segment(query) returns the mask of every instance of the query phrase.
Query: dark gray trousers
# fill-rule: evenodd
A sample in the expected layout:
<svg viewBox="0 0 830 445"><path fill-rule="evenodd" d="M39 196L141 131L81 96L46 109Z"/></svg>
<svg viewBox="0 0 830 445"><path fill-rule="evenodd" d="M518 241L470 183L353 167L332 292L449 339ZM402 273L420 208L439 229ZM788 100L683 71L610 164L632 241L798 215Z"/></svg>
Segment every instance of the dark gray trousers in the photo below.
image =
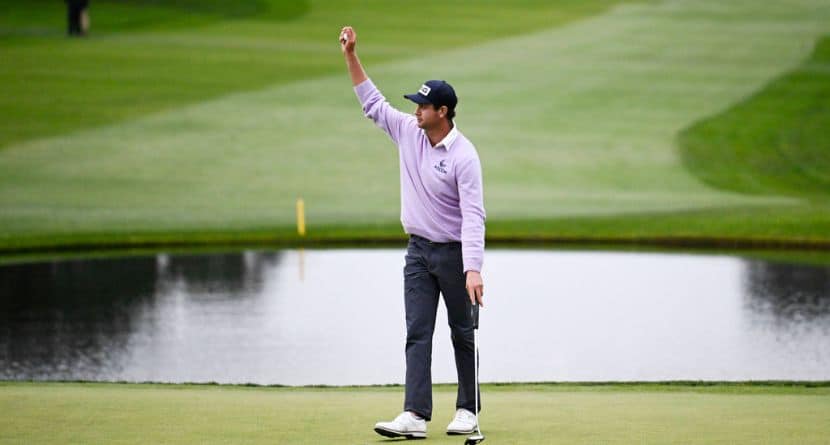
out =
<svg viewBox="0 0 830 445"><path fill-rule="evenodd" d="M474 334L470 312L471 304L467 293L460 243L434 243L424 238L412 235L408 245L404 270L404 290L407 332L406 351L406 390L404 410L414 412L427 420L431 420L432 410L432 390L431 367L432 341L440 292L444 297L454 350L458 381L456 408L463 408L476 413L475 407Z"/></svg>

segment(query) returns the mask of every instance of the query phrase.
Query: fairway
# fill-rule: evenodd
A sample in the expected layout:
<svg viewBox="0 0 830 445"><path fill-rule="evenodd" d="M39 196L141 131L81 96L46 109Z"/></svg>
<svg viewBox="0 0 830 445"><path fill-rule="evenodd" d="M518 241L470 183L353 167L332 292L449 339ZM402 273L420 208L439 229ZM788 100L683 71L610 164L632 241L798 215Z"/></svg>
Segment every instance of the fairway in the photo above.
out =
<svg viewBox="0 0 830 445"><path fill-rule="evenodd" d="M225 443L274 444L347 444L390 443L371 431L375 422L395 414L400 408L402 388L254 388L222 386L32 383L0 383L0 444L27 443L52 444L79 443L143 444L148 443L202 444ZM532 385L484 386L481 425L488 442L503 444L721 444L748 443L808 445L825 444L830 434L830 399L826 385L812 388L795 385L750 386L735 384L700 386L638 384L634 385ZM425 444L462 444L463 437L447 437L442 431L453 414L454 386L445 385L435 388L435 411Z"/></svg>
<svg viewBox="0 0 830 445"><path fill-rule="evenodd" d="M517 25L491 39L477 39L487 21L476 21L449 45L432 44L421 52L417 39L400 37L402 30L368 20L355 22L368 72L393 103L405 110L412 108L400 97L433 76L451 80L460 93L457 124L478 146L485 178L485 202L491 239L556 238L627 240L662 238L828 242L830 208L824 191L809 197L773 190L749 194L707 184L685 167L676 140L681 131L746 99L808 58L817 40L830 31L830 5L825 1L807 0L796 2L751 2L677 1L630 3L609 7L608 1L583 11L572 5L561 7L571 13L544 27L544 11L511 10L518 23L527 22L526 33ZM294 199L305 198L309 237L324 239L400 238L398 164L394 146L362 114L350 86L335 39L343 19L314 1L307 14L267 26L242 20L211 22L198 27L104 35L86 43L124 49L136 62L145 56L129 49L151 43L169 48L166 57L182 61L193 47L217 46L219 59L266 44L267 50L253 53L238 78L217 68L217 75L235 78L234 85L207 87L204 101L190 95L148 114L129 112L115 122L11 142L0 151L0 250L37 246L131 244L161 242L294 240ZM311 30L303 38L311 61L266 83L267 76L302 58L302 46L282 46L265 35L287 36L302 25ZM4 51L24 51L32 43L15 36L0 43ZM508 14L493 3L481 6L481 16ZM269 53L293 52L265 70ZM45 49L56 43L37 41Z"/></svg>

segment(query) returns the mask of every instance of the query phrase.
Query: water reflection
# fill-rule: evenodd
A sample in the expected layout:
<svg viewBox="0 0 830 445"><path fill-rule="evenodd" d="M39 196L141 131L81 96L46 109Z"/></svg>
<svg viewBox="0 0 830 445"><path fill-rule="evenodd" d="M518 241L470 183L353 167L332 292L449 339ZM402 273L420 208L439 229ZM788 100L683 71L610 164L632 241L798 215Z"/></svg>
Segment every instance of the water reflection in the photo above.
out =
<svg viewBox="0 0 830 445"><path fill-rule="evenodd" d="M261 291L264 272L278 262L279 254L246 252L220 255L135 257L115 260L81 260L5 266L0 267L0 379L117 380L129 375L128 362L134 351L135 339L146 336L146 332L157 328L157 317L145 316L156 312L164 295L183 291L195 301L198 297L241 299Z"/></svg>
<svg viewBox="0 0 830 445"><path fill-rule="evenodd" d="M155 258L129 258L117 261L79 261L5 266L0 268L0 368L0 378L88 379L97 377L99 368L119 368L122 355L131 334L138 329L134 316L140 307L153 304L155 295L156 267Z"/></svg>
<svg viewBox="0 0 830 445"><path fill-rule="evenodd" d="M349 384L400 383L403 376L402 249L257 251L209 255L168 255L101 260L76 260L0 267L0 379L51 379L251 382L267 384ZM784 379L830 379L830 269L728 257L587 252L489 250L487 270L488 303L482 315L482 379L488 381L701 379L706 380ZM433 375L437 381L454 381L455 373L447 323L439 322L435 336ZM446 320L443 305L439 305L439 320Z"/></svg>
<svg viewBox="0 0 830 445"><path fill-rule="evenodd" d="M747 261L745 265L744 285L745 291L743 304L746 315L744 322L745 329L744 353L749 361L779 370L783 375L813 376L817 378L826 378L830 368L830 267L815 267L757 261Z"/></svg>
<svg viewBox="0 0 830 445"><path fill-rule="evenodd" d="M774 263L758 261L746 261L746 282L747 308L761 316L767 316L780 324L800 324L816 321L825 321L815 325L828 327L826 321L830 316L830 268L804 266L782 263Z"/></svg>
<svg viewBox="0 0 830 445"><path fill-rule="evenodd" d="M162 293L167 292L172 287L181 287L183 291L193 294L215 293L222 292L242 297L262 292L265 272L279 262L279 253L247 251L240 253L206 255L174 256L159 254L155 259L158 275L155 280L157 292Z"/></svg>

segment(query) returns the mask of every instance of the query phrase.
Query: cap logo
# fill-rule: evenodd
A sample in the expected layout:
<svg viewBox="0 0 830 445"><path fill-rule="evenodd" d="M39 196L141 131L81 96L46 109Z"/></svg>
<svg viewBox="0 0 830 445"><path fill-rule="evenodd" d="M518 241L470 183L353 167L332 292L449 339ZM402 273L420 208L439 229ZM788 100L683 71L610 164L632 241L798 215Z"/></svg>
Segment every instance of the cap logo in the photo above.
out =
<svg viewBox="0 0 830 445"><path fill-rule="evenodd" d="M422 85L419 90L419 92L421 95L428 96L429 92L430 94L431 89L430 87L426 85Z"/></svg>

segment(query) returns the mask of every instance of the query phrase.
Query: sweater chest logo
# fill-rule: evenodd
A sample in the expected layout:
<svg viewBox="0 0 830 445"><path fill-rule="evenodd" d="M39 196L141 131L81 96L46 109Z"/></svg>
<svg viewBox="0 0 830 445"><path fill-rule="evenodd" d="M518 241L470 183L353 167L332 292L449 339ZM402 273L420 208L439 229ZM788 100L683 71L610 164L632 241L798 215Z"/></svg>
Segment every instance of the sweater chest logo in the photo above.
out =
<svg viewBox="0 0 830 445"><path fill-rule="evenodd" d="M439 172L446 175L448 172L448 166L446 160L440 160L438 163L434 164L434 169Z"/></svg>

